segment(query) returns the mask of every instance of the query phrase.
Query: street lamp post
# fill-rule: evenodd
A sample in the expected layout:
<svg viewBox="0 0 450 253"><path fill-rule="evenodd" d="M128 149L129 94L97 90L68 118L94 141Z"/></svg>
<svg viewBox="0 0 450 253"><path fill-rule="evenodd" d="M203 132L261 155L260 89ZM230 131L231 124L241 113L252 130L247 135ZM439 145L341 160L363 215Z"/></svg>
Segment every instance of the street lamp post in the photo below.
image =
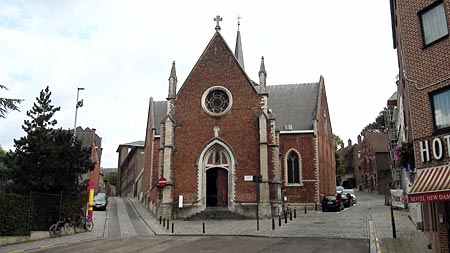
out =
<svg viewBox="0 0 450 253"><path fill-rule="evenodd" d="M83 106L83 99L81 100L79 100L79 92L80 90L84 90L86 88L78 87L77 88L77 92L76 109L75 113L74 128L74 141L76 138L76 131L77 114L78 108Z"/></svg>

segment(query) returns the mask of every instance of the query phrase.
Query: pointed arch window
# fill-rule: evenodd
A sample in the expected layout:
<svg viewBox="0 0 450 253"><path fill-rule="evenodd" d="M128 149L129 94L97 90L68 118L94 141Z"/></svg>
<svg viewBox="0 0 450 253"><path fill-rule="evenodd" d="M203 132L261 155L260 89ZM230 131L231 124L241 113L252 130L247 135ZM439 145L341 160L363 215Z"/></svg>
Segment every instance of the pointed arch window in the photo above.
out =
<svg viewBox="0 0 450 253"><path fill-rule="evenodd" d="M300 156L296 151L292 150L291 150L286 157L286 180L287 184L301 185L301 160Z"/></svg>

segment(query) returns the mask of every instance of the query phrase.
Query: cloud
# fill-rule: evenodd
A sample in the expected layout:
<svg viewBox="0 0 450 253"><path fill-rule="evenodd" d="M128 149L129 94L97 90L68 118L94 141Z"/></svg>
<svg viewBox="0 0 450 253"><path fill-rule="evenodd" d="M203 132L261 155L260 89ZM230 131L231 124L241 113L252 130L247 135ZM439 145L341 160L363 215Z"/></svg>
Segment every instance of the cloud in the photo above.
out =
<svg viewBox="0 0 450 253"><path fill-rule="evenodd" d="M237 27L237 15L242 16L241 30L246 70L251 79L257 80L261 56L265 57L269 85L292 83L317 82L320 76L324 74L333 129L342 139L355 138L362 128L373 121L395 89L395 76L398 72L395 51L392 47L388 2L367 2L363 5L358 1L282 1L258 1L258 4L238 1L178 1L46 1L0 1L0 83L10 88L6 95L26 99L20 106L22 111L9 113L6 119L0 120L0 144L4 147L12 148L12 139L23 135L21 125L40 90L49 85L52 92L53 103L62 109L55 115L59 127L73 128L74 121L77 87L86 88L79 94L85 105L78 111L77 125L94 128L103 139L103 167L117 167L115 149L120 144L144 139L149 96L157 100L164 100L167 94L168 82L172 61L176 61L177 73L180 88L215 32L213 19L217 14L223 17L221 33L233 51Z"/></svg>

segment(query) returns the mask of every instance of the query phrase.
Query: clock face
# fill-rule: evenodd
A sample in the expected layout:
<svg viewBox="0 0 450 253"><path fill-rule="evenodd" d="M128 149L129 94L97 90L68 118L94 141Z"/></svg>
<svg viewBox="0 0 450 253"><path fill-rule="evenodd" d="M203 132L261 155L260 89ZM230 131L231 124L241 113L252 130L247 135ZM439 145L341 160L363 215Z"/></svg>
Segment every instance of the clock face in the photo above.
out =
<svg viewBox="0 0 450 253"><path fill-rule="evenodd" d="M203 95L201 103L204 111L211 116L217 116L215 117L221 116L227 113L231 109L232 103L232 96L228 89L221 86L215 86L206 90Z"/></svg>

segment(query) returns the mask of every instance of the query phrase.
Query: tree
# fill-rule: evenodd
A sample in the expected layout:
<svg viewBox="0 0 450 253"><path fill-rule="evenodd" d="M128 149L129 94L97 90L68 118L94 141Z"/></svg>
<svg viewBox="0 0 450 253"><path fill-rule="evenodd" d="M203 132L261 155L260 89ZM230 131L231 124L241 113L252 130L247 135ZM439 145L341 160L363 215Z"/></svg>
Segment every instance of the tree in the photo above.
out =
<svg viewBox="0 0 450 253"><path fill-rule="evenodd" d="M343 146L343 142L341 138L337 135L333 134L333 137L335 145L335 161L336 175L339 176L343 176L345 173L345 168L343 160L342 151L337 147L342 146Z"/></svg>
<svg viewBox="0 0 450 253"><path fill-rule="evenodd" d="M110 182L108 183L115 186L116 186L117 176L117 172L112 172L108 173L108 174L106 178L106 181Z"/></svg>
<svg viewBox="0 0 450 253"><path fill-rule="evenodd" d="M8 113L8 110L19 111L20 111L17 105L18 104L19 104L24 100L20 99L16 99L4 98L0 97L0 118L6 118L5 114ZM0 85L0 89L4 89L7 90L6 86Z"/></svg>
<svg viewBox="0 0 450 253"><path fill-rule="evenodd" d="M0 146L0 191L4 191L6 187L8 179L10 178L10 170L8 166L7 165L7 154L5 150Z"/></svg>
<svg viewBox="0 0 450 253"><path fill-rule="evenodd" d="M362 135L364 136L366 132L375 132L382 133L386 132L386 124L385 119L386 107L384 110L380 111L378 116L376 117L375 121L371 123L362 129L361 134Z"/></svg>
<svg viewBox="0 0 450 253"><path fill-rule="evenodd" d="M41 91L32 108L26 115L32 119L24 121L23 130L28 134L18 140L14 140L15 151L12 155L13 159L12 177L15 192L27 194L32 191L51 193L58 193L62 191L79 192L82 190L80 183L81 175L93 169L93 164L91 161L91 151L87 148L83 148L80 142L75 140L71 131L61 129L52 129L58 122L53 117L56 112L60 110L60 107L56 107L51 104L51 93L48 86L46 89Z"/></svg>

